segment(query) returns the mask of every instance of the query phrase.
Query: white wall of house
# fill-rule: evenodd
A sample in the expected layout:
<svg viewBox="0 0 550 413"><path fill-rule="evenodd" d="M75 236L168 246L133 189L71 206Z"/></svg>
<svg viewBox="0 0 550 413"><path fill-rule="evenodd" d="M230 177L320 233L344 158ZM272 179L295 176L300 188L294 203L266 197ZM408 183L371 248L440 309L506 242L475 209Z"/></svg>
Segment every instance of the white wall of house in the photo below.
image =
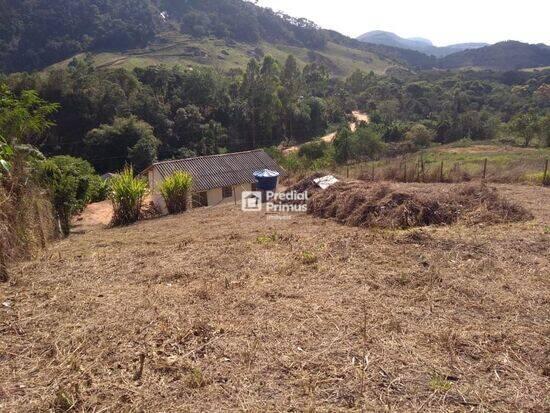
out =
<svg viewBox="0 0 550 413"><path fill-rule="evenodd" d="M235 199L239 204L241 201L242 191L251 191L252 185L249 183L233 186L233 195L227 198L223 198L223 192L222 188L218 188L207 191L208 206L213 206L230 203L235 203Z"/></svg>

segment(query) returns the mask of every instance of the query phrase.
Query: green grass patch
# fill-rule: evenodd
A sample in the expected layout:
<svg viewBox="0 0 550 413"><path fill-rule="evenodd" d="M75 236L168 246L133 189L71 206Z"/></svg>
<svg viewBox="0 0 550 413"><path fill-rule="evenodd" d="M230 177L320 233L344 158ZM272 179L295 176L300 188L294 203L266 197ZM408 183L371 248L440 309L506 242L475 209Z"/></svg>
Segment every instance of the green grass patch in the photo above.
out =
<svg viewBox="0 0 550 413"><path fill-rule="evenodd" d="M442 376L438 375L433 375L429 382L429 386L431 390L441 392L446 392L450 390L453 384L453 383Z"/></svg>

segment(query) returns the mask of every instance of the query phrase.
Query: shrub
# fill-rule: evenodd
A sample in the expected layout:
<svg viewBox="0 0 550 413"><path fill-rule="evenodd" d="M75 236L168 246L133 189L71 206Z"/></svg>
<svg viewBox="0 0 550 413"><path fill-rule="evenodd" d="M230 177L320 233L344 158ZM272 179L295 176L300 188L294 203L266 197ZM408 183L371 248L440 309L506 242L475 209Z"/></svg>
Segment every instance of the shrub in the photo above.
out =
<svg viewBox="0 0 550 413"><path fill-rule="evenodd" d="M109 197L113 205L113 218L111 224L113 226L122 226L131 224L139 220L144 197L147 193L147 183L142 179L134 177L133 168L127 167L119 174L114 176L109 183L110 189Z"/></svg>
<svg viewBox="0 0 550 413"><path fill-rule="evenodd" d="M98 175L93 175L88 177L89 181L88 201L92 203L104 201L108 198L109 190L109 182Z"/></svg>
<svg viewBox="0 0 550 413"><path fill-rule="evenodd" d="M375 125L367 125L358 128L353 136L353 147L352 145L353 156L359 159L375 159L386 151L386 146L382 140L380 132L377 129Z"/></svg>
<svg viewBox="0 0 550 413"><path fill-rule="evenodd" d="M88 203L100 200L103 182L89 162L81 159L68 156L58 156L36 163L41 181L47 186L51 192L53 203L60 226L64 236L68 236L70 229L70 220L76 214L82 211Z"/></svg>
<svg viewBox="0 0 550 413"><path fill-rule="evenodd" d="M177 172L163 181L160 187L160 192L164 199L168 210L170 214L178 214L186 211L188 204L188 195L193 183L192 177L190 174L183 172Z"/></svg>
<svg viewBox="0 0 550 413"><path fill-rule="evenodd" d="M328 143L321 140L310 142L301 146L298 152L299 156L303 157L310 161L314 161L323 157L325 153L329 146Z"/></svg>
<svg viewBox="0 0 550 413"><path fill-rule="evenodd" d="M406 139L413 142L417 147L422 148L429 147L433 141L436 133L429 129L425 126L421 124L415 124L409 131L406 135Z"/></svg>

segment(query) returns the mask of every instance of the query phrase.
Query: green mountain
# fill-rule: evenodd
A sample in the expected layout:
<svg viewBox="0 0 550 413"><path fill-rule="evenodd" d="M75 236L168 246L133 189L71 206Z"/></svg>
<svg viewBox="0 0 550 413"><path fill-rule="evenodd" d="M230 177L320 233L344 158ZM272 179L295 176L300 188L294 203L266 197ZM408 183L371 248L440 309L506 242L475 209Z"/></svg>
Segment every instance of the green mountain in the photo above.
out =
<svg viewBox="0 0 550 413"><path fill-rule="evenodd" d="M244 67L249 59L270 54L282 61L288 54L293 54L301 67L311 63L323 63L334 76L347 76L356 69L381 73L394 70L485 68L497 70L549 66L547 46L541 45L528 45L517 42L508 42L473 50L461 50L481 44L454 45L439 49L425 39L404 39L387 32L371 32L356 40L333 31L322 29L306 19L296 18L257 6L251 2L242 0L0 0L0 72L30 71L67 65L75 55L88 54L97 66L108 68L123 67L127 68L142 67L160 63L168 65L203 65L226 70Z"/></svg>
<svg viewBox="0 0 550 413"><path fill-rule="evenodd" d="M306 19L298 19L272 11L241 0L0 0L0 71L8 72L40 70L54 64L66 64L74 55L92 52L95 63L105 67L134 67L160 63L173 64L203 64L223 69L242 68L250 57L271 54L278 58L293 53L301 64L316 62L325 64L334 75L345 76L357 68L382 73L388 69L406 66L422 67L431 65L429 58L396 49L364 44L331 31L323 30Z"/></svg>
<svg viewBox="0 0 550 413"><path fill-rule="evenodd" d="M515 41L506 41L474 50L468 50L453 54L439 60L438 67L445 69L468 68L500 70L514 70L528 68L545 67L550 66L550 47L543 44L532 45Z"/></svg>
<svg viewBox="0 0 550 413"><path fill-rule="evenodd" d="M384 31L371 31L358 37L358 40L363 42L414 50L429 55L439 57L443 57L458 52L469 49L475 49L489 45L485 43L468 43L456 44L443 47L434 46L430 40L422 38L411 38L409 39L403 38L393 33Z"/></svg>

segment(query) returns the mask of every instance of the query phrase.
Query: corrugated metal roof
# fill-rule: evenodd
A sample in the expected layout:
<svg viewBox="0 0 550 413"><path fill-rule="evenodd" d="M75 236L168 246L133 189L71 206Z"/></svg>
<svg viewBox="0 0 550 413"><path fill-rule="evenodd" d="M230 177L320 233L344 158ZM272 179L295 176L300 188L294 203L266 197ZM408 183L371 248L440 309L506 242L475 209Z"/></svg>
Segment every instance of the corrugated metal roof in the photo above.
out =
<svg viewBox="0 0 550 413"><path fill-rule="evenodd" d="M256 182L253 173L258 170L267 169L273 170L283 174L284 170L263 150L255 150L251 151L209 156L159 162L152 165L152 168L156 168L164 179L179 171L184 171L190 173L193 177L194 185L193 190L197 192L223 187Z"/></svg>

